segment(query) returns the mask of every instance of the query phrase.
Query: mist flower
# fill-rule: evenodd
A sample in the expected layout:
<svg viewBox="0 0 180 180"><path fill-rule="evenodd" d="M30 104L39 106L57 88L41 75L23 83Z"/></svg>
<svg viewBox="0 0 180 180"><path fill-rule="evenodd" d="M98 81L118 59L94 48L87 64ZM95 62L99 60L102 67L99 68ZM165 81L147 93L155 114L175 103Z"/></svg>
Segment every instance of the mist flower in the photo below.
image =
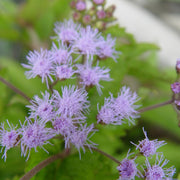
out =
<svg viewBox="0 0 180 180"><path fill-rule="evenodd" d="M58 37L56 38L59 40L63 42L63 43L68 45L71 44L78 38L79 34L78 32L81 26L80 25L80 24L72 22L74 21L70 19L71 20L67 20L63 22L59 22L55 23L55 27L54 30Z"/></svg>
<svg viewBox="0 0 180 180"><path fill-rule="evenodd" d="M21 124L21 136L22 134L21 141L21 153L23 156L27 156L27 160L29 158L30 152L33 147L37 153L37 148L39 147L43 149L47 152L47 150L42 146L49 143L49 141L48 140L55 136L55 135L54 131L50 128L45 127L45 123L43 121L36 119L35 119L33 123L30 119L26 118L26 119L24 123L25 124Z"/></svg>
<svg viewBox="0 0 180 180"><path fill-rule="evenodd" d="M40 52L39 52L35 50L32 52L31 50L29 53L26 58L27 58L28 62L28 64L21 64L26 68L31 70L25 72L25 74L28 79L33 78L35 78L37 76L41 77L43 82L45 81L48 87L48 77L52 82L53 80L51 76L52 62L52 57L49 51L41 49Z"/></svg>
<svg viewBox="0 0 180 180"><path fill-rule="evenodd" d="M152 155L156 154L156 150L160 147L166 144L164 141L158 141L157 139L153 140L149 140L147 136L147 132L146 132L143 127L143 132L145 136L145 139L141 141L140 140L138 145L137 145L133 143L131 144L134 144L136 146L136 150L137 148L140 152L141 153L146 157L148 157Z"/></svg>
<svg viewBox="0 0 180 180"><path fill-rule="evenodd" d="M60 115L70 117L77 117L81 119L84 119L84 113L87 113L88 111L89 106L89 102L87 99L87 92L82 88L83 89L78 89L74 86L68 86L70 87L64 86L66 87L62 87L62 95L60 95L58 91L54 91L53 98L54 96L54 102L57 109L57 113Z"/></svg>
<svg viewBox="0 0 180 180"><path fill-rule="evenodd" d="M99 84L101 80L104 81L111 81L112 79L110 78L109 71L111 71L107 68L108 69L100 68L98 65L94 67L92 67L90 63L87 62L85 65L77 65L77 69L78 68L77 72L79 75L80 81L81 79L80 84L82 84L87 87L96 86L98 93L100 94L102 93L101 88L102 86Z"/></svg>
<svg viewBox="0 0 180 180"><path fill-rule="evenodd" d="M10 148L14 147L19 144L19 134L20 134L19 130L15 130L18 129L12 125L11 126L9 122L7 119L7 123L9 127L9 129L5 127L4 123L1 124L0 129L0 144L2 147L1 152L3 152L2 158L4 158L5 162L7 157L7 152Z"/></svg>
<svg viewBox="0 0 180 180"><path fill-rule="evenodd" d="M175 172L175 168L173 167L167 168L163 167L168 163L168 160L164 159L162 154L160 157L156 156L156 161L154 165L151 165L148 159L146 159L144 171L144 176L143 178L147 180L156 180L171 179L173 176Z"/></svg>
<svg viewBox="0 0 180 180"><path fill-rule="evenodd" d="M135 110L140 106L135 104L139 99L136 93L131 92L130 88L128 88L125 86L123 86L117 98L114 98L112 94L110 94L110 97L106 98L105 99L104 107L103 105L99 111L98 109L97 121L98 123L102 122L106 124L110 124L121 125L124 121L125 123L124 119L128 119L128 123L134 123L134 119L140 116L138 114L138 111Z"/></svg>
<svg viewBox="0 0 180 180"><path fill-rule="evenodd" d="M38 95L35 95L32 101L31 100L31 105L27 105L28 109L29 107L30 113L30 118L39 118L46 122L51 120L53 117L54 116L52 100L49 93L46 90L45 93L41 93L42 97L41 99Z"/></svg>
<svg viewBox="0 0 180 180"><path fill-rule="evenodd" d="M117 169L119 172L119 180L130 180L136 178L134 177L139 175L137 175L138 171L137 168L137 164L135 163L135 159L128 159L128 158L131 154L130 155L128 151L127 157L122 160L120 164L117 168Z"/></svg>

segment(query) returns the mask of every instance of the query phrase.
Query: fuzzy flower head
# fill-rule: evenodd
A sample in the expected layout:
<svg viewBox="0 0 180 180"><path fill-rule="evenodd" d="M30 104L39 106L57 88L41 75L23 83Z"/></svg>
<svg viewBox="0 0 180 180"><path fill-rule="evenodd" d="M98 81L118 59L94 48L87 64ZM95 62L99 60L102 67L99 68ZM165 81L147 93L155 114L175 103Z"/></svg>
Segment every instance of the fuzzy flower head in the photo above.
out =
<svg viewBox="0 0 180 180"><path fill-rule="evenodd" d="M81 119L84 119L84 113L88 112L89 105L89 101L87 99L87 92L83 89L78 89L74 87L76 86L68 86L70 87L64 86L66 87L62 88L62 95L61 97L58 91L54 91L54 95L53 93L55 105L57 109L57 113L60 115L68 117L77 117Z"/></svg>
<svg viewBox="0 0 180 180"><path fill-rule="evenodd" d="M118 54L120 54L120 52L117 52L115 49L115 39L112 39L110 34L108 34L107 39L102 41L99 45L99 48L98 55L100 59L112 58L115 62L118 57Z"/></svg>
<svg viewBox="0 0 180 180"><path fill-rule="evenodd" d="M85 147L83 146L87 146L91 151L91 147L94 147L96 144L91 141L90 139L94 134L96 130L95 131L94 126L92 123L88 128L86 123L83 127L82 125L80 130L78 130L74 131L71 135L70 138L70 142L77 148L79 152L80 158L81 160L80 148L82 148L84 153L85 153ZM88 135L91 134L90 136Z"/></svg>
<svg viewBox="0 0 180 180"><path fill-rule="evenodd" d="M176 83L171 84L171 90L176 94L180 93L180 83L178 82L174 82Z"/></svg>
<svg viewBox="0 0 180 180"><path fill-rule="evenodd" d="M147 132L146 132L143 127L143 132L145 136L145 139L141 141L140 140L138 145L137 145L133 143L131 144L134 144L136 146L136 150L137 148L140 152L141 153L146 157L148 157L152 155L156 154L156 150L160 147L166 144L164 141L158 141L157 139L155 140L149 140L147 136Z"/></svg>
<svg viewBox="0 0 180 180"><path fill-rule="evenodd" d="M62 116L60 117L56 117L52 122L53 127L56 133L56 134L60 134L64 136L65 137L66 137L70 136L71 132L72 132L77 128L74 124L76 121L73 122L73 119L68 117L64 117Z"/></svg>
<svg viewBox="0 0 180 180"><path fill-rule="evenodd" d="M35 120L33 123L30 119L26 119L26 120L22 126L21 131L22 138L21 139L21 152L23 156L26 156L27 154L27 159L29 158L30 152L32 148L34 148L36 152L37 150L38 145L41 149L42 148L47 152L43 147L43 145L50 143L47 141L52 138L55 135L53 130L49 128L46 128L44 122L39 120Z"/></svg>
<svg viewBox="0 0 180 180"><path fill-rule="evenodd" d="M105 69L101 68L97 65L98 66L93 67L88 63L84 64L86 65L77 65L78 70L77 71L80 77L81 82L80 83L87 87L96 86L98 92L99 94L103 93L101 91L101 87L102 87L99 83L101 80L106 81L110 81L112 80L109 75L109 71L110 71L109 69Z"/></svg>
<svg viewBox="0 0 180 180"><path fill-rule="evenodd" d="M86 28L81 28L79 32L79 35L75 42L73 46L76 52L85 55L87 55L87 58L91 57L91 59L93 55L98 53L98 49L99 45L103 39L103 38L100 33L99 33L97 29L92 29L91 26L87 26Z"/></svg>
<svg viewBox="0 0 180 180"><path fill-rule="evenodd" d="M102 106L100 110L98 108L97 122L99 123L112 124L117 125L121 125L124 121L125 123L124 119L128 119L128 123L134 123L134 118L140 117L138 116L138 112L135 109L139 107L138 105L134 105L139 99L136 93L132 93L129 88L125 87L122 87L121 92L119 93L117 98L114 98L112 94L110 94L110 97L106 98L105 101L104 106Z"/></svg>
<svg viewBox="0 0 180 180"><path fill-rule="evenodd" d="M58 65L60 66L55 66L55 72L54 73L57 79L61 80L68 79L72 78L73 74L74 76L75 70L73 70L73 67L69 65Z"/></svg>
<svg viewBox="0 0 180 180"><path fill-rule="evenodd" d="M30 108L30 118L40 118L45 122L50 121L53 117L53 113L54 115L53 111L52 98L51 100L50 95L46 90L45 93L41 93L43 98L39 98L39 96L35 95L34 98L35 99L31 101L32 105L29 105L26 107Z"/></svg>
<svg viewBox="0 0 180 180"><path fill-rule="evenodd" d="M19 131L15 129L17 128L15 127L14 127L11 125L10 124L7 119L7 123L9 127L9 129L7 130L5 129L4 124L4 123L1 124L0 129L0 145L2 146L1 153L4 149L4 152L2 156L2 159L3 157L6 162L7 155L7 151L11 148L16 146L17 144L18 146L19 140Z"/></svg>
<svg viewBox="0 0 180 180"><path fill-rule="evenodd" d="M180 59L177 59L176 66L176 72L179 73L180 73Z"/></svg>
<svg viewBox="0 0 180 180"><path fill-rule="evenodd" d="M71 44L78 38L79 34L78 32L80 28L80 25L73 22L73 20L67 20L62 23L59 23L59 22L55 24L54 32L55 30L55 32L58 36L58 40L62 41L63 43L68 45Z"/></svg>
<svg viewBox="0 0 180 180"><path fill-rule="evenodd" d="M135 104L139 99L136 93L135 92L133 93L130 89L125 86L123 87L122 87L121 91L118 95L118 97L114 100L113 104L113 108L116 114L124 118L124 119L128 119L130 123L134 123L134 119L139 117L138 113L139 112L135 110L140 106Z"/></svg>
<svg viewBox="0 0 180 180"><path fill-rule="evenodd" d="M168 160L164 160L162 154L160 157L156 156L156 161L154 165L151 165L149 161L148 160L147 158L146 161L145 166L146 166L144 170L144 176L145 180L156 180L171 179L173 176L175 172L175 168L173 167L168 168L164 168L164 167L168 162Z"/></svg>
<svg viewBox="0 0 180 180"><path fill-rule="evenodd" d="M52 56L53 60L53 63L60 65L62 64L66 64L72 61L72 59L71 55L72 51L71 49L67 47L68 46L62 43L61 45L59 42L59 47L57 47L53 42L52 48L50 52Z"/></svg>
<svg viewBox="0 0 180 180"><path fill-rule="evenodd" d="M117 168L117 169L119 172L119 180L130 180L135 178L136 175L137 177L137 173L138 171L136 166L137 166L134 159L128 159L129 154L128 156L127 154L127 157L121 161L121 163Z"/></svg>
<svg viewBox="0 0 180 180"><path fill-rule="evenodd" d="M34 77L38 76L42 78L42 82L46 81L47 86L48 84L48 78L52 81L54 80L51 77L52 61L52 57L49 51L41 49L41 51L40 52L36 51L32 52L30 51L27 57L28 63L29 64L21 64L26 68L31 70L25 72L25 76L26 75L28 79L32 78L36 78Z"/></svg>

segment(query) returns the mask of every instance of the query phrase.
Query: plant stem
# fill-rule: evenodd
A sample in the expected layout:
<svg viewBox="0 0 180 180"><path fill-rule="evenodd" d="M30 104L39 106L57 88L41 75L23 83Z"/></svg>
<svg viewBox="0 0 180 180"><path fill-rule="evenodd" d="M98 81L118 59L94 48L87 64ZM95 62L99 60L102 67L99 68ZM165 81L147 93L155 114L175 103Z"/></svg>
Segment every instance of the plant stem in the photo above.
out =
<svg viewBox="0 0 180 180"><path fill-rule="evenodd" d="M20 180L28 180L38 173L39 171L51 163L58 159L62 159L68 156L70 152L69 149L65 149L62 153L59 153L55 155L48 158L41 162L36 166L24 175Z"/></svg>
<svg viewBox="0 0 180 180"><path fill-rule="evenodd" d="M144 113L143 112L151 110L157 108L170 104L174 102L174 101L173 97L171 100L166 101L162 103L157 104L143 108L137 111L140 113Z"/></svg>
<svg viewBox="0 0 180 180"><path fill-rule="evenodd" d="M31 101L31 98L30 98L20 90L13 85L7 81L2 77L0 75L0 81L3 83L15 92L20 95L28 101Z"/></svg>
<svg viewBox="0 0 180 180"><path fill-rule="evenodd" d="M90 148L93 149L95 151L96 151L105 156L117 163L120 164L121 162L112 156L97 148L93 147ZM85 147L87 147L86 145Z"/></svg>
<svg viewBox="0 0 180 180"><path fill-rule="evenodd" d="M58 82L58 80L55 81L51 84L49 86L51 93L53 93L53 86L57 84Z"/></svg>

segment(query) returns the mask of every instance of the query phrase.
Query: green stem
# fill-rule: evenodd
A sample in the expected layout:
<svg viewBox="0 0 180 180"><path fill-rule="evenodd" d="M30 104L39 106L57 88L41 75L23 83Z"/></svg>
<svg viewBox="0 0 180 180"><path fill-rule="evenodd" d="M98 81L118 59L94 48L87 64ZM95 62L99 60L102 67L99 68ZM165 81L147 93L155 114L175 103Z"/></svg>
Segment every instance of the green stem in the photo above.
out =
<svg viewBox="0 0 180 180"><path fill-rule="evenodd" d="M59 153L46 159L40 163L24 175L20 180L30 180L30 178L31 178L35 175L42 169L51 163L58 159L63 159L68 156L70 152L69 149L65 149L62 153Z"/></svg>
<svg viewBox="0 0 180 180"><path fill-rule="evenodd" d="M31 101L31 98L30 98L20 90L13 85L7 81L2 77L0 77L0 81L3 83L15 92L20 95L28 101Z"/></svg>

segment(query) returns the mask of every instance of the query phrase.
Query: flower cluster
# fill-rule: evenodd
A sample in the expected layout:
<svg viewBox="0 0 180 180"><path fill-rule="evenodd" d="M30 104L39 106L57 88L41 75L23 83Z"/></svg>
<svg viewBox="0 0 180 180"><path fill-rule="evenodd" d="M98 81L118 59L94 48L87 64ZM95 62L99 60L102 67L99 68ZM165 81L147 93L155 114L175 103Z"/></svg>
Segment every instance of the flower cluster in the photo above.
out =
<svg viewBox="0 0 180 180"><path fill-rule="evenodd" d="M140 154L131 153L130 155L129 150L127 156L122 160L117 168L119 172L119 180L130 180L135 178L135 176L136 176L143 179L150 180L157 180L168 179L172 178L175 172L175 168L173 166L169 168L165 168L164 166L168 163L168 160L164 159L164 157L162 153L161 154L155 151L159 148L159 147L165 144L164 141L153 140L149 140L146 132L143 127L144 136L145 134L145 139L141 141L140 140L138 145L137 145L133 143L136 147L136 151L138 149L140 153ZM144 164L139 167L137 163L135 161L141 153L145 158L145 160ZM152 159L153 155L156 155L155 159L156 159L154 164L152 166L149 160L150 159Z"/></svg>
<svg viewBox="0 0 180 180"><path fill-rule="evenodd" d="M133 123L134 125L134 119L138 117L139 117L138 113L135 109L139 107L139 105L135 105L135 104L139 99L136 93L132 93L130 89L125 86L123 86L117 98L114 98L112 94L110 94L110 97L105 99L104 107L103 105L99 111L98 109L97 122L100 123L110 124L121 125L124 121L125 123L124 119L127 119L129 123Z"/></svg>
<svg viewBox="0 0 180 180"><path fill-rule="evenodd" d="M21 128L12 127L7 120L10 129L7 131L3 123L1 126L0 135L0 142L4 149L3 157L6 159L6 152L11 148L21 143L21 155L26 156L28 160L30 153L31 149L34 148L36 152L38 147L42 148L46 151L43 146L49 142L49 140L57 135L61 135L65 141L65 148L69 148L71 144L75 145L79 152L81 147L85 153L85 146L89 147L89 149L97 144L90 141L89 136L91 133L91 137L95 132L94 125L87 126L86 119L86 115L88 112L89 106L89 102L87 99L87 92L83 89L78 89L74 86L65 86L62 90L62 95L60 95L58 91L54 91L54 93L50 96L49 92L42 93L42 99L36 95L32 101L31 100L31 105L28 105L30 115L26 119L24 123L20 123ZM47 126L47 122L52 124L51 128Z"/></svg>
<svg viewBox="0 0 180 180"><path fill-rule="evenodd" d="M37 76L42 78L42 82L46 82L48 89L51 81L51 85L63 80L72 78L76 75L80 79L81 83L84 87L88 86L96 86L101 95L101 90L99 82L102 80L107 81L111 80L109 73L109 69L98 66L98 62L94 68L93 65L94 56L96 56L99 60L107 58L112 58L116 61L119 53L114 48L115 44L115 40L109 34L106 39L99 33L97 29L94 29L89 26L84 28L79 24L75 23L71 20L69 20L61 23L56 23L54 30L56 34L55 38L56 42L52 44L52 49L48 50L41 49L40 52L36 51L30 51L27 56L28 64L23 64L23 66L30 70L25 73L28 79L33 78ZM83 65L79 63L83 60ZM72 58L76 55L79 57Z"/></svg>

